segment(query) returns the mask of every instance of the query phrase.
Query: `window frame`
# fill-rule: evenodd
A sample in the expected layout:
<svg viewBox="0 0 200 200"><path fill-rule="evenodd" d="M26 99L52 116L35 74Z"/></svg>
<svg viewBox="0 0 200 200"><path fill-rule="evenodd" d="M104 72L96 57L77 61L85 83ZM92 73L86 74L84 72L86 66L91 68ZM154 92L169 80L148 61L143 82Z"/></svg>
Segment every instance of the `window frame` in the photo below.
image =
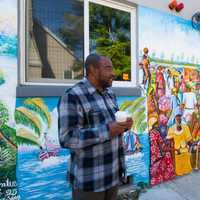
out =
<svg viewBox="0 0 200 200"><path fill-rule="evenodd" d="M138 45L137 36L137 11L135 6L125 1L124 3L114 0L84 0L84 61L89 53L89 3L94 3L105 6L124 11L129 12L131 17L130 19L131 41L131 81L113 81L113 87L122 87L131 88L136 87L138 82L138 78L137 73L138 73L137 64L137 43ZM56 82L48 82L48 79L44 80L31 82L26 80L27 60L28 54L27 37L28 33L27 28L28 27L27 18L28 11L27 6L27 0L19 0L19 6L18 4L19 12L19 50L19 73L18 71L19 76L18 81L19 85L30 86L72 86L80 80L70 80L69 82L65 82L61 80ZM85 77L85 70L84 75Z"/></svg>

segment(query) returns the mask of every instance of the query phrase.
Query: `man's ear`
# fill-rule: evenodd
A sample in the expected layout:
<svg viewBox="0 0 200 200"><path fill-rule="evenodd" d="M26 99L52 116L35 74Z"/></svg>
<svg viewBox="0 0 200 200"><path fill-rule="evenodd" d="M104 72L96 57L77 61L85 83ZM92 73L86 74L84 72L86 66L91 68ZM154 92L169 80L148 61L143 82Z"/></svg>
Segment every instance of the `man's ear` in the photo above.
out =
<svg viewBox="0 0 200 200"><path fill-rule="evenodd" d="M91 65L89 70L90 70L91 75L95 75L97 71L97 68L92 65Z"/></svg>

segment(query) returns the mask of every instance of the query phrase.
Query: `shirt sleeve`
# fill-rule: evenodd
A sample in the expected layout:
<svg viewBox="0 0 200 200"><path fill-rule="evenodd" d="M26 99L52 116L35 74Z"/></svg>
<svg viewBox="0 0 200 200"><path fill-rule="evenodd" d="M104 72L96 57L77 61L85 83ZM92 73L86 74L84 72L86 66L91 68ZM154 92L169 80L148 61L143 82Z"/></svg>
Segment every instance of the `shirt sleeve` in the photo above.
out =
<svg viewBox="0 0 200 200"><path fill-rule="evenodd" d="M105 142L105 141L110 139L109 129L107 124L95 125L90 126L92 127L84 128L84 113L81 104L80 104L77 96L69 93L66 93L61 99L59 104L58 106L58 110L59 118L58 116L59 134L59 139L61 147L65 148L78 149L84 148L96 144Z"/></svg>

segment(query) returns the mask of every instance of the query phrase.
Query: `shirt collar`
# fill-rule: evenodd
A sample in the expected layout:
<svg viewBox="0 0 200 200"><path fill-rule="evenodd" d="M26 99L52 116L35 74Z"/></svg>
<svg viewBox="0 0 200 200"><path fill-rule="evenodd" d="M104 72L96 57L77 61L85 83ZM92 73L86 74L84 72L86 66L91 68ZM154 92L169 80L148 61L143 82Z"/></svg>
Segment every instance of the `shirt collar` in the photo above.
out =
<svg viewBox="0 0 200 200"><path fill-rule="evenodd" d="M96 89L90 82L87 78L84 78L83 82L85 83L89 93L92 94L96 92L103 94L108 93L109 93L109 89L107 88L103 91L101 92Z"/></svg>

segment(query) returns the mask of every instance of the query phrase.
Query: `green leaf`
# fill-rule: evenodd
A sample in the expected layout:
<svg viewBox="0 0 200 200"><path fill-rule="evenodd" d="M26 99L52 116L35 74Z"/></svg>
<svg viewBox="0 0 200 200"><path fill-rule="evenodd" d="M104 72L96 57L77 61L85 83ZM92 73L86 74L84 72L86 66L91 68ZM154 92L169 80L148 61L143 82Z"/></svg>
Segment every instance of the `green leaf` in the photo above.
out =
<svg viewBox="0 0 200 200"><path fill-rule="evenodd" d="M137 99L133 101L132 105L130 106L128 110L130 114L131 112L132 114L137 110L139 106L143 106L144 100L145 102L145 97L141 97L137 98Z"/></svg>
<svg viewBox="0 0 200 200"><path fill-rule="evenodd" d="M18 110L16 110L15 113L15 121L17 124L21 124L25 126L27 126L33 130L40 136L41 132L40 133L40 129L33 120L20 111Z"/></svg>
<svg viewBox="0 0 200 200"><path fill-rule="evenodd" d="M128 107L132 105L133 101L125 101L120 105L119 109L122 111L126 110Z"/></svg>
<svg viewBox="0 0 200 200"><path fill-rule="evenodd" d="M17 137L17 144L20 145L27 144L25 145L38 146L39 148L40 145L34 141L30 140L29 139L18 136Z"/></svg>
<svg viewBox="0 0 200 200"><path fill-rule="evenodd" d="M138 133L140 134L141 133L142 134L146 131L147 127L147 122L145 121L143 122L142 122L138 128Z"/></svg>
<svg viewBox="0 0 200 200"><path fill-rule="evenodd" d="M0 127L8 122L9 118L9 115L8 110L4 104L0 101Z"/></svg>

